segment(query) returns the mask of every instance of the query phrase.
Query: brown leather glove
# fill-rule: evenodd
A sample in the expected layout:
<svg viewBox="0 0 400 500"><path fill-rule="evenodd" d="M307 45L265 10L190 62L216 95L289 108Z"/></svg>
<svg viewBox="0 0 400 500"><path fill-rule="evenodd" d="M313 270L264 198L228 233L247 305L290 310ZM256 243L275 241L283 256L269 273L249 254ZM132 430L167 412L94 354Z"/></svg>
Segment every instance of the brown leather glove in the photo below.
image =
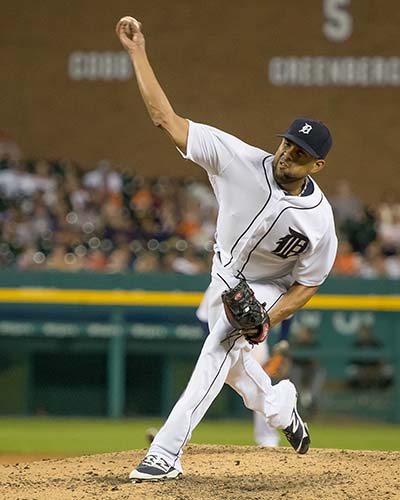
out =
<svg viewBox="0 0 400 500"><path fill-rule="evenodd" d="M245 278L241 277L238 284L234 287L224 291L221 295L226 315L231 325L237 330L244 335L247 340L252 344L257 344L264 341L267 337L270 325L270 318L265 308L265 304L260 303L255 297L254 292L248 284Z"/></svg>

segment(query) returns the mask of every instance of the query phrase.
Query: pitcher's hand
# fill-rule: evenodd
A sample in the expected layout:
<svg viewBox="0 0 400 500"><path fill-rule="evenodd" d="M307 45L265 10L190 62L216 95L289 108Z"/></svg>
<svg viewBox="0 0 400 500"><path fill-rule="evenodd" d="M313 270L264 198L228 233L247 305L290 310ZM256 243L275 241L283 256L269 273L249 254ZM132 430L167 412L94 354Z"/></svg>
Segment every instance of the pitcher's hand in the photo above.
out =
<svg viewBox="0 0 400 500"><path fill-rule="evenodd" d="M142 31L142 26L140 22L130 16L123 16L118 22L116 26L116 33L121 43L125 50L129 52L133 52L138 49L145 47L145 40Z"/></svg>

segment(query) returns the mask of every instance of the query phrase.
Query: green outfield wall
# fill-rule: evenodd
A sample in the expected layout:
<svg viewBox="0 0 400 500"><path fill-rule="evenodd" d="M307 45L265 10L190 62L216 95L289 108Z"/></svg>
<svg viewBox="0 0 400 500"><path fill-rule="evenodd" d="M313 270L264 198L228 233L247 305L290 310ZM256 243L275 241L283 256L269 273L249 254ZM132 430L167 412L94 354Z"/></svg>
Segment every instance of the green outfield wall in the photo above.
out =
<svg viewBox="0 0 400 500"><path fill-rule="evenodd" d="M8 270L0 272L0 414L105 415L115 418L127 415L166 415L184 388L204 339L204 333L194 314L209 280L206 275L192 277L174 274L116 274L40 272L20 272ZM305 308L295 316L293 326L293 357L297 367L311 362L323 376L319 398L319 411L332 415L348 415L400 422L400 285L399 281L330 278ZM246 416L241 400L227 387L217 399L210 411L211 416ZM351 376L354 366L360 366L372 380L369 387L354 387ZM374 340L373 344L361 347L357 344L366 331ZM299 343L305 331L311 339L307 344ZM277 328L271 332L270 345L277 337ZM387 380L379 380L383 372Z"/></svg>

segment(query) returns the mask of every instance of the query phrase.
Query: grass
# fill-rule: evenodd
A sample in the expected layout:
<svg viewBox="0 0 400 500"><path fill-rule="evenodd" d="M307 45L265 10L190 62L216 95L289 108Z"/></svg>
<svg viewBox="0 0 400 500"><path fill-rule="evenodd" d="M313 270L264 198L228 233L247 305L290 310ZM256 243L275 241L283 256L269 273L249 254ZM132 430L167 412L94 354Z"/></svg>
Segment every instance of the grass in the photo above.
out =
<svg viewBox="0 0 400 500"><path fill-rule="evenodd" d="M28 418L0 418L0 453L42 453L60 455L74 455L89 454L145 448L147 444L144 431L149 427L159 427L163 421L156 419L129 419L118 421L102 419ZM313 447L324 448L377 450L400 450L400 426L384 424L352 422L326 422L318 421L311 424ZM192 443L211 444L254 445L252 424L250 420L236 421L217 421L205 420L193 433Z"/></svg>

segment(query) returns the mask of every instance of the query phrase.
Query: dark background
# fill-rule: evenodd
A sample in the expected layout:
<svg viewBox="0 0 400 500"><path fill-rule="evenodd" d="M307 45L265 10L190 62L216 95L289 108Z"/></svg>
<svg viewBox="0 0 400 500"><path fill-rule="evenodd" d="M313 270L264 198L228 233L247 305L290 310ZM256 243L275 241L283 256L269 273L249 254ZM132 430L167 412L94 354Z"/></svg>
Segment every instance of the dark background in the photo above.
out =
<svg viewBox="0 0 400 500"><path fill-rule="evenodd" d="M257 146L274 151L279 141L273 135L284 130L293 117L299 115L317 117L330 125L335 143L326 169L317 179L329 195L337 179L348 178L356 192L367 201L376 201L387 188L400 189L399 166L400 148L398 116L400 105L400 87L363 88L319 87L276 87L268 82L268 62L273 57L282 56L400 56L400 11L397 0L352 0L346 10L354 18L351 38L341 42L328 41L322 30L324 22L323 1L231 0L115 1L95 0L61 2L57 0L2 2L0 24L1 97L0 110L0 128L13 136L26 157L72 158L92 168L102 158L128 165L147 175L204 175L201 171L183 161L161 132L155 129L148 118L134 81L72 81L67 73L70 53L78 51L120 51L121 47L114 33L115 22L123 15L132 15L142 21L150 59L176 111L183 116L222 128Z"/></svg>

